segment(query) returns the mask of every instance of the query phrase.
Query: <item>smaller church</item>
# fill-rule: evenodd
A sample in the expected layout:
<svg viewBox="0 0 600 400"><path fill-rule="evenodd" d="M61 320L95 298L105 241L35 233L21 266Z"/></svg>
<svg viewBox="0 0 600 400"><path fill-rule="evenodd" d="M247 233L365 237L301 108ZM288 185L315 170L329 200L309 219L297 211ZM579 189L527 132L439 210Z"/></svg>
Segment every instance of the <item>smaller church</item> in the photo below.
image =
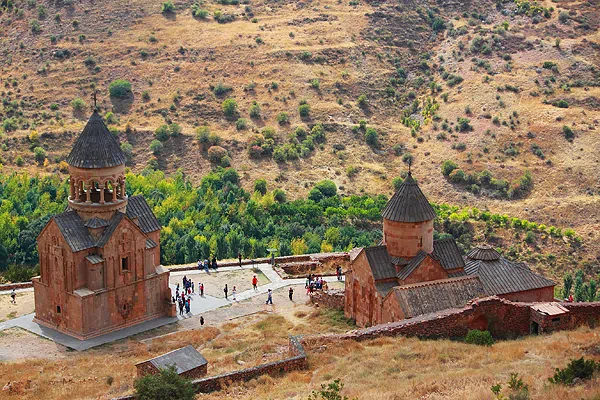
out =
<svg viewBox="0 0 600 400"><path fill-rule="evenodd" d="M159 317L176 315L169 285L169 271L160 265L160 224L142 195L128 197L126 190L125 167L126 158L117 141L109 131L99 114L95 111L75 143L68 157L70 190L67 209L50 220L37 238L40 269L40 276L33 278L35 301L35 322L83 340Z"/></svg>
<svg viewBox="0 0 600 400"><path fill-rule="evenodd" d="M406 319L447 309L463 307L467 302L476 298L494 295L516 302L551 302L554 298L554 282L531 271L525 264L510 261L504 258L493 248L485 245L474 248L463 258L454 239L433 240L435 212L409 171L406 179L383 210L383 239L380 245L356 250L351 253L351 260L345 283L345 315L355 320L358 326L369 326Z"/></svg>

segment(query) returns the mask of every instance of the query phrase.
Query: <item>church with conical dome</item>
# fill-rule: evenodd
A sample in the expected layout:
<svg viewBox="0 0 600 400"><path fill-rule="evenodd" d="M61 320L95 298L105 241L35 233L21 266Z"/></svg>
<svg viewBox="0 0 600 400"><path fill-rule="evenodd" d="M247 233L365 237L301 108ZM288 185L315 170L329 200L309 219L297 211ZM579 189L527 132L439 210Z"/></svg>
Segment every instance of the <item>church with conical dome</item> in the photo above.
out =
<svg viewBox="0 0 600 400"><path fill-rule="evenodd" d="M125 165L126 159L117 141L109 131L98 113L94 111L67 158L70 186L67 209L50 220L37 238L39 256L40 276L33 278L35 301L35 322L77 338L84 340L159 317L177 315L169 286L169 271L160 265L160 224L142 195L128 197L126 188Z"/></svg>
<svg viewBox="0 0 600 400"><path fill-rule="evenodd" d="M411 318L448 309L464 307L467 302L476 298L495 295L512 301L529 302L553 301L555 283L531 271L525 264L513 262L504 258L494 249L485 245L474 248L463 258L454 239L434 240L434 221L437 215L410 172L405 180L383 210L383 241L377 246L353 250L345 282L345 316L354 319L359 326L369 326ZM480 320L473 329L487 329L487 321Z"/></svg>

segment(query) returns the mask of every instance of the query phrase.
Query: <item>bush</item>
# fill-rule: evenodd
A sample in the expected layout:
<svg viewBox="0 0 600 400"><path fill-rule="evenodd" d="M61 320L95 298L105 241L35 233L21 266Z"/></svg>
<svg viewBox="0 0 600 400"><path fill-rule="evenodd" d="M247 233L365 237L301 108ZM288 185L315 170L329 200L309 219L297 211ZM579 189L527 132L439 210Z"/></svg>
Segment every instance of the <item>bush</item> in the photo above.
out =
<svg viewBox="0 0 600 400"><path fill-rule="evenodd" d="M172 138L173 137L179 136L182 132L182 130L181 126L175 123L172 123L168 126L169 134Z"/></svg>
<svg viewBox="0 0 600 400"><path fill-rule="evenodd" d="M149 101L150 99L150 95L149 90L148 92L147 90L142 93L142 99L145 101Z"/></svg>
<svg viewBox="0 0 600 400"><path fill-rule="evenodd" d="M307 104L301 104L298 109L299 111L300 116L304 118L308 117L310 113L310 106Z"/></svg>
<svg viewBox="0 0 600 400"><path fill-rule="evenodd" d="M285 124L289 123L289 114L286 112L280 112L276 117L277 122L281 125L285 125Z"/></svg>
<svg viewBox="0 0 600 400"><path fill-rule="evenodd" d="M118 123L117 117L115 116L113 112L107 112L104 117L107 124L114 124Z"/></svg>
<svg viewBox="0 0 600 400"><path fill-rule="evenodd" d="M239 118L236 122L236 129L239 130L245 130L247 127L247 123L246 119L242 118Z"/></svg>
<svg viewBox="0 0 600 400"><path fill-rule="evenodd" d="M570 127L565 125L564 127L563 125L563 131L564 135L567 140L570 140L574 139L575 135L573 131Z"/></svg>
<svg viewBox="0 0 600 400"><path fill-rule="evenodd" d="M86 108L86 104L83 99L82 99L78 97L78 98L73 99L70 104L74 111L82 111Z"/></svg>
<svg viewBox="0 0 600 400"><path fill-rule="evenodd" d="M15 160L15 164L20 167L22 167L24 164L24 160L21 156L17 156L17 158Z"/></svg>
<svg viewBox="0 0 600 400"><path fill-rule="evenodd" d="M152 151L154 155L157 155L161 153L163 149L163 145L161 141L156 139L152 141L149 147L151 151Z"/></svg>
<svg viewBox="0 0 600 400"><path fill-rule="evenodd" d="M222 82L218 82L216 86L213 88L213 92L216 96L220 96L229 92L233 90L231 86L223 83Z"/></svg>
<svg viewBox="0 0 600 400"><path fill-rule="evenodd" d="M465 339L465 343L470 344L474 344L484 346L491 346L494 342L492 335L489 331L471 330L467 333Z"/></svg>
<svg viewBox="0 0 600 400"><path fill-rule="evenodd" d="M33 151L35 160L39 163L43 162L46 159L47 155L46 151L41 147L37 146L39 147L35 147Z"/></svg>
<svg viewBox="0 0 600 400"><path fill-rule="evenodd" d="M200 8L200 5L194 3L191 7L192 16L196 18L202 19L206 19L208 16L209 12L205 9Z"/></svg>
<svg viewBox="0 0 600 400"><path fill-rule="evenodd" d="M315 185L313 189L314 190L318 191L322 196L323 197L331 197L336 195L337 193L337 187L335 183L333 181L329 180L322 180Z"/></svg>
<svg viewBox="0 0 600 400"><path fill-rule="evenodd" d="M39 267L31 267L24 265L10 265L7 270L2 273L2 276L6 281L14 283L22 282L26 282L30 281L32 277L39 275Z"/></svg>
<svg viewBox="0 0 600 400"><path fill-rule="evenodd" d="M225 100L222 104L222 108L225 115L225 116L229 118L234 117L237 113L237 104L235 100L231 98Z"/></svg>
<svg viewBox="0 0 600 400"><path fill-rule="evenodd" d="M287 197L285 191L281 189L278 188L273 191L274 200L280 203L283 203L287 201Z"/></svg>
<svg viewBox="0 0 600 400"><path fill-rule="evenodd" d="M464 183L466 179L466 175L464 171L462 169L456 168L449 175L449 179L454 183Z"/></svg>
<svg viewBox="0 0 600 400"><path fill-rule="evenodd" d="M173 13L175 12L175 7L172 1L170 0L168 0L162 4L161 12L164 14Z"/></svg>
<svg viewBox="0 0 600 400"><path fill-rule="evenodd" d="M36 19L31 19L29 23L31 31L35 34L41 32L41 27L40 22Z"/></svg>
<svg viewBox="0 0 600 400"><path fill-rule="evenodd" d="M367 128L365 135L365 139L367 144L372 147L377 147L379 144L378 135L377 131L373 128Z"/></svg>
<svg viewBox="0 0 600 400"><path fill-rule="evenodd" d="M260 119L261 117L261 111L260 107L256 101L255 100L251 106L250 105L249 113L250 117L254 119Z"/></svg>
<svg viewBox="0 0 600 400"><path fill-rule="evenodd" d="M554 376L548 379L553 384L571 385L575 384L579 380L586 380L591 378L596 370L600 370L600 364L592 360L586 360L582 357L579 359L575 359L570 361L566 368L562 369L556 368Z"/></svg>
<svg viewBox="0 0 600 400"><path fill-rule="evenodd" d="M133 146L130 144L125 142L120 144L122 145L120 146L121 150L125 155L130 160L133 153Z"/></svg>
<svg viewBox="0 0 600 400"><path fill-rule="evenodd" d="M318 90L320 89L320 83L319 79L316 79L316 78L309 81L310 84L313 89Z"/></svg>
<svg viewBox="0 0 600 400"><path fill-rule="evenodd" d="M449 176L452 172L458 168L457 164L454 162L450 160L447 160L443 162L441 169L444 176Z"/></svg>
<svg viewBox="0 0 600 400"><path fill-rule="evenodd" d="M359 107L364 108L368 106L368 99L366 95L364 94L363 94L359 96L357 100L357 105L358 103Z"/></svg>
<svg viewBox="0 0 600 400"><path fill-rule="evenodd" d="M459 119L458 117L458 122L457 126L459 131L461 132L465 132L473 130L472 126L470 125L470 121L468 118L460 117Z"/></svg>
<svg viewBox="0 0 600 400"><path fill-rule="evenodd" d="M259 192L261 195L265 195L267 191L267 183L265 179L259 179L254 182L254 190L255 192Z"/></svg>
<svg viewBox="0 0 600 400"><path fill-rule="evenodd" d="M18 129L18 125L16 120L13 116L13 118L8 118L4 120L2 126L4 130L8 132L15 131Z"/></svg>
<svg viewBox="0 0 600 400"><path fill-rule="evenodd" d="M561 100L555 101L551 104L554 106L560 108L567 108L569 107L569 103L566 100L562 99Z"/></svg>
<svg viewBox="0 0 600 400"><path fill-rule="evenodd" d="M402 161L406 164L408 165L413 163L414 158L412 154L409 151L402 156Z"/></svg>
<svg viewBox="0 0 600 400"><path fill-rule="evenodd" d="M228 156L227 150L224 148L220 146L211 146L208 150L208 155L209 161L214 162L212 163L220 164L224 158Z"/></svg>
<svg viewBox="0 0 600 400"><path fill-rule="evenodd" d="M398 191L405 180L400 177L397 177L392 180L392 185L395 191Z"/></svg>
<svg viewBox="0 0 600 400"><path fill-rule="evenodd" d="M155 138L162 142L168 140L170 132L169 131L169 126L165 124L166 125L162 125L155 130Z"/></svg>
<svg viewBox="0 0 600 400"><path fill-rule="evenodd" d="M171 365L164 369L161 369L160 373L154 375L150 374L144 376L136 380L134 384L138 400L174 399L183 400L193 400L195 396L194 388L191 381L179 375L176 370L175 366Z"/></svg>
<svg viewBox="0 0 600 400"><path fill-rule="evenodd" d="M126 80L118 79L112 82L111 82L109 86L109 90L110 96L118 98L123 98L128 97L132 90L131 83Z"/></svg>

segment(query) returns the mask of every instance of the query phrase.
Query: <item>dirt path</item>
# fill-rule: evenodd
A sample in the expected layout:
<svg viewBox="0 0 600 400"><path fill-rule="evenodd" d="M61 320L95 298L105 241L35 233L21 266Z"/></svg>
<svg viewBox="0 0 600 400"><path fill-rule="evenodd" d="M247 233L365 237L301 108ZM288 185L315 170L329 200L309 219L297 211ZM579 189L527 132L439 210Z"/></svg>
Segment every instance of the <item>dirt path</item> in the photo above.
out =
<svg viewBox="0 0 600 400"><path fill-rule="evenodd" d="M26 292L18 292L16 298L16 304L11 303L11 299L10 295L0 295L0 322L1 322L34 312L35 307L34 298L34 293L30 291Z"/></svg>

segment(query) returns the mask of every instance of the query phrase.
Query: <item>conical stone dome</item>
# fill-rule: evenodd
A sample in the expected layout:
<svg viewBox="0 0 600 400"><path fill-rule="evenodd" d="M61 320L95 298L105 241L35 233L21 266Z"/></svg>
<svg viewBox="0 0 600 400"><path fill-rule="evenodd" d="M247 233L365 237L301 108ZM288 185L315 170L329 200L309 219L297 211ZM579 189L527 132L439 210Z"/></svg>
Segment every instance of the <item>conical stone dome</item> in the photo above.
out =
<svg viewBox="0 0 600 400"><path fill-rule="evenodd" d="M125 164L126 158L121 149L117 141L107 128L98 112L94 111L83 131L79 136L66 160L69 165L75 167L88 169L107 168Z"/></svg>
<svg viewBox="0 0 600 400"><path fill-rule="evenodd" d="M382 212L382 217L386 220L401 222L420 222L432 220L436 217L436 213L414 179L412 178L412 174L409 172L406 178L398 190L390 200Z"/></svg>
<svg viewBox="0 0 600 400"><path fill-rule="evenodd" d="M502 257L500 255L495 249L488 245L481 245L472 249L467 255L468 259L476 260L491 261L498 260Z"/></svg>

